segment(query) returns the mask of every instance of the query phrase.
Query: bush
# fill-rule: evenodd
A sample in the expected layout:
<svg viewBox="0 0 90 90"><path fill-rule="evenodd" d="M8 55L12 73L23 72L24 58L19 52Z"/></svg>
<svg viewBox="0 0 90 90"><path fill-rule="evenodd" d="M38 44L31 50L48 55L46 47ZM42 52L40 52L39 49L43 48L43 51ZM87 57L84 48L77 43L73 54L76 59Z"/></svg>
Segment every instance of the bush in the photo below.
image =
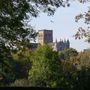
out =
<svg viewBox="0 0 90 90"><path fill-rule="evenodd" d="M31 86L30 83L30 81L26 79L17 79L19 80L14 80L16 81L9 86L13 87L26 87Z"/></svg>
<svg viewBox="0 0 90 90"><path fill-rule="evenodd" d="M32 83L32 86L37 87L57 87L58 84L60 80L59 81L60 75L60 71L61 73L60 68L60 63L58 55L58 53L52 50L49 46L46 45L38 47L34 54L32 58L32 67L29 72L29 77L28 77Z"/></svg>

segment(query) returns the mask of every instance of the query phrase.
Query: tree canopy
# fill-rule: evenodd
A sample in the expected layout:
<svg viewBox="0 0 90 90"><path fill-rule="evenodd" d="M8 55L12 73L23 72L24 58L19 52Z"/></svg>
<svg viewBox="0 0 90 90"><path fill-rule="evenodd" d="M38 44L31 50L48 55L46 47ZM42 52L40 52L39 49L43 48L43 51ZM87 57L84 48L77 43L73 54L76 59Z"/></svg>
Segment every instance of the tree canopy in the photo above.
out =
<svg viewBox="0 0 90 90"><path fill-rule="evenodd" d="M49 14L47 15L52 15L54 12L56 7L63 6L63 2L60 0L54 0L56 1L50 0L0 0L0 42L4 42L5 44L9 44L10 47L15 46L17 46L22 43L19 42L23 42L25 41L27 36L31 39L31 38L35 38L36 34L32 27L30 26L28 26L28 18L30 21L31 17L37 17L37 16L40 11L46 12Z"/></svg>
<svg viewBox="0 0 90 90"><path fill-rule="evenodd" d="M70 60L71 56L73 57L78 55L78 53L75 49L71 48L67 49L64 50L59 52L59 59L62 60Z"/></svg>
<svg viewBox="0 0 90 90"><path fill-rule="evenodd" d="M31 17L37 17L38 15L41 11L49 13L47 14L49 15L53 15L55 11L55 9L61 6L63 7L68 6L71 4L71 0L6 0L8 1L4 0L0 0L0 42L4 42L5 44L9 44L10 47L15 46L19 46L19 44L23 44L20 42L24 42L26 39L28 35L29 39L37 37L36 36L36 34L31 25L28 26L28 22L30 22ZM87 22L89 22L90 21L89 16L89 11L88 11L85 16L85 17L84 17ZM81 3L84 3L88 0L77 0ZM90 35L86 35L84 31L84 36L87 36L89 38ZM84 15L80 14L82 18L82 16ZM76 36L80 36L78 35L76 34ZM87 15L89 17L86 17Z"/></svg>
<svg viewBox="0 0 90 90"><path fill-rule="evenodd" d="M45 45L43 46L38 47L38 49L37 49L32 57L32 67L30 71L29 72L29 77L28 77L31 82L32 86L41 87L57 87L57 86L59 82L59 80L58 80L60 77L60 63L58 55L58 53L53 51L52 50L49 46Z"/></svg>
<svg viewBox="0 0 90 90"><path fill-rule="evenodd" d="M84 52L86 53L80 55L78 59L77 55L78 55L77 51L73 50L68 50L64 52L60 52L62 53L61 56L63 56L62 59L64 56L65 61L63 61L62 68L60 67L61 63L59 59L58 52L54 52L50 47L46 46L39 47L33 54L34 55L29 54L29 50L23 48L20 53L19 51L17 57L17 61L18 62L14 61L11 51L9 50L14 48L14 45L16 49L17 48L21 49L21 48L29 43L29 39L30 40L35 38L37 34L35 30L34 30L32 26L28 25L28 21L29 23L32 17L37 17L40 12L45 12L49 15L53 15L55 11L55 9L61 6L63 7L70 6L72 0L5 0L0 0L0 86L3 82L3 86L4 84L8 84L12 82L16 79L23 77L27 78L31 81L26 81L26 79L20 80L18 83L18 79L15 83L16 84L20 84L20 86L22 81L24 81L25 82L21 84L24 85L24 83L29 83L33 85L31 86L40 86L55 87L59 86L64 87L70 88L69 89L74 87L76 88L80 87L81 89L86 88L88 88L90 80L90 67L89 63L90 57L89 57L90 52L88 53ZM75 36L77 38L82 38L83 36L87 37L89 43L90 41L90 33L89 26L87 31L81 27L80 26L79 30ZM90 10L88 10L85 14L81 14L78 16L76 16L76 23L79 19L83 18L88 26L90 25ZM88 0L78 0L81 4L82 3L88 2ZM81 66L81 68L80 70L76 67ZM74 56L71 58L69 57ZM73 0L73 1L77 1L75 0ZM29 65L33 64L32 65L32 66ZM69 59L71 60L66 60ZM19 60L20 58L20 62ZM30 71L29 69L30 67ZM24 71L24 75L23 73ZM28 75L29 73L29 77Z"/></svg>

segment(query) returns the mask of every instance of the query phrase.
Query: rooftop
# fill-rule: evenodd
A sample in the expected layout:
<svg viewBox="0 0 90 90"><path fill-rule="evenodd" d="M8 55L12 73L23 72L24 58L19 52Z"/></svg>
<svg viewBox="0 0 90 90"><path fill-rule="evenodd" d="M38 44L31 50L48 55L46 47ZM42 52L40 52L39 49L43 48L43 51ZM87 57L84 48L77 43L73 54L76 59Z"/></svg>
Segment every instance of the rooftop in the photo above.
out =
<svg viewBox="0 0 90 90"><path fill-rule="evenodd" d="M40 30L37 31L52 31L54 30L49 30L44 29Z"/></svg>

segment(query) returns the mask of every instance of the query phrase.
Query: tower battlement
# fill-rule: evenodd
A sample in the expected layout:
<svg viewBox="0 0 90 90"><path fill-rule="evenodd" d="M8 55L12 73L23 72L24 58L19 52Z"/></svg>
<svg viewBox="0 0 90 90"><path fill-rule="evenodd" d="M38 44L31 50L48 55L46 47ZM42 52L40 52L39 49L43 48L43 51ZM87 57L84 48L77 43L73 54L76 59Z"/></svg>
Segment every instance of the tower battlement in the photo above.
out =
<svg viewBox="0 0 90 90"><path fill-rule="evenodd" d="M45 30L39 30L38 33L38 43L42 44L40 45L51 43L53 42L53 31L51 30L47 30L43 29Z"/></svg>

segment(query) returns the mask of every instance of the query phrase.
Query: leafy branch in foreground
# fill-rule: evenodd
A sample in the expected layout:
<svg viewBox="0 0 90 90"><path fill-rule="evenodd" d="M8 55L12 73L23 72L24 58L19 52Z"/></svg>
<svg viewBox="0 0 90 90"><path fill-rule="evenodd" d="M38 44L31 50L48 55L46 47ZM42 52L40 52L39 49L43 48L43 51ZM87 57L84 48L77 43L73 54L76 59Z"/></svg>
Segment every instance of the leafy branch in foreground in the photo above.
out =
<svg viewBox="0 0 90 90"><path fill-rule="evenodd" d="M76 38L81 39L85 37L87 42L90 42L90 10L89 10L83 14L80 14L75 17L75 21L77 22L81 19L83 19L85 24L88 25L87 28L87 29L82 28L84 27L79 27L77 33L73 36L75 36L75 39L78 39Z"/></svg>
<svg viewBox="0 0 90 90"><path fill-rule="evenodd" d="M29 23L32 17L37 17L38 15L41 11L43 12L47 12L49 16L50 15L53 15L55 11L55 9L61 6L63 6L64 8L65 4L68 4L68 2L65 2L68 0L62 1L64 0L54 0L56 1L50 0L0 0L0 41L3 41L4 43L10 45L8 46L13 48L13 46L17 47L21 45L20 41L21 42L22 42L26 40L26 38L29 40L27 37L29 36L30 40L32 39L30 38L35 38L36 35L33 28L29 25L28 27L28 21Z"/></svg>

